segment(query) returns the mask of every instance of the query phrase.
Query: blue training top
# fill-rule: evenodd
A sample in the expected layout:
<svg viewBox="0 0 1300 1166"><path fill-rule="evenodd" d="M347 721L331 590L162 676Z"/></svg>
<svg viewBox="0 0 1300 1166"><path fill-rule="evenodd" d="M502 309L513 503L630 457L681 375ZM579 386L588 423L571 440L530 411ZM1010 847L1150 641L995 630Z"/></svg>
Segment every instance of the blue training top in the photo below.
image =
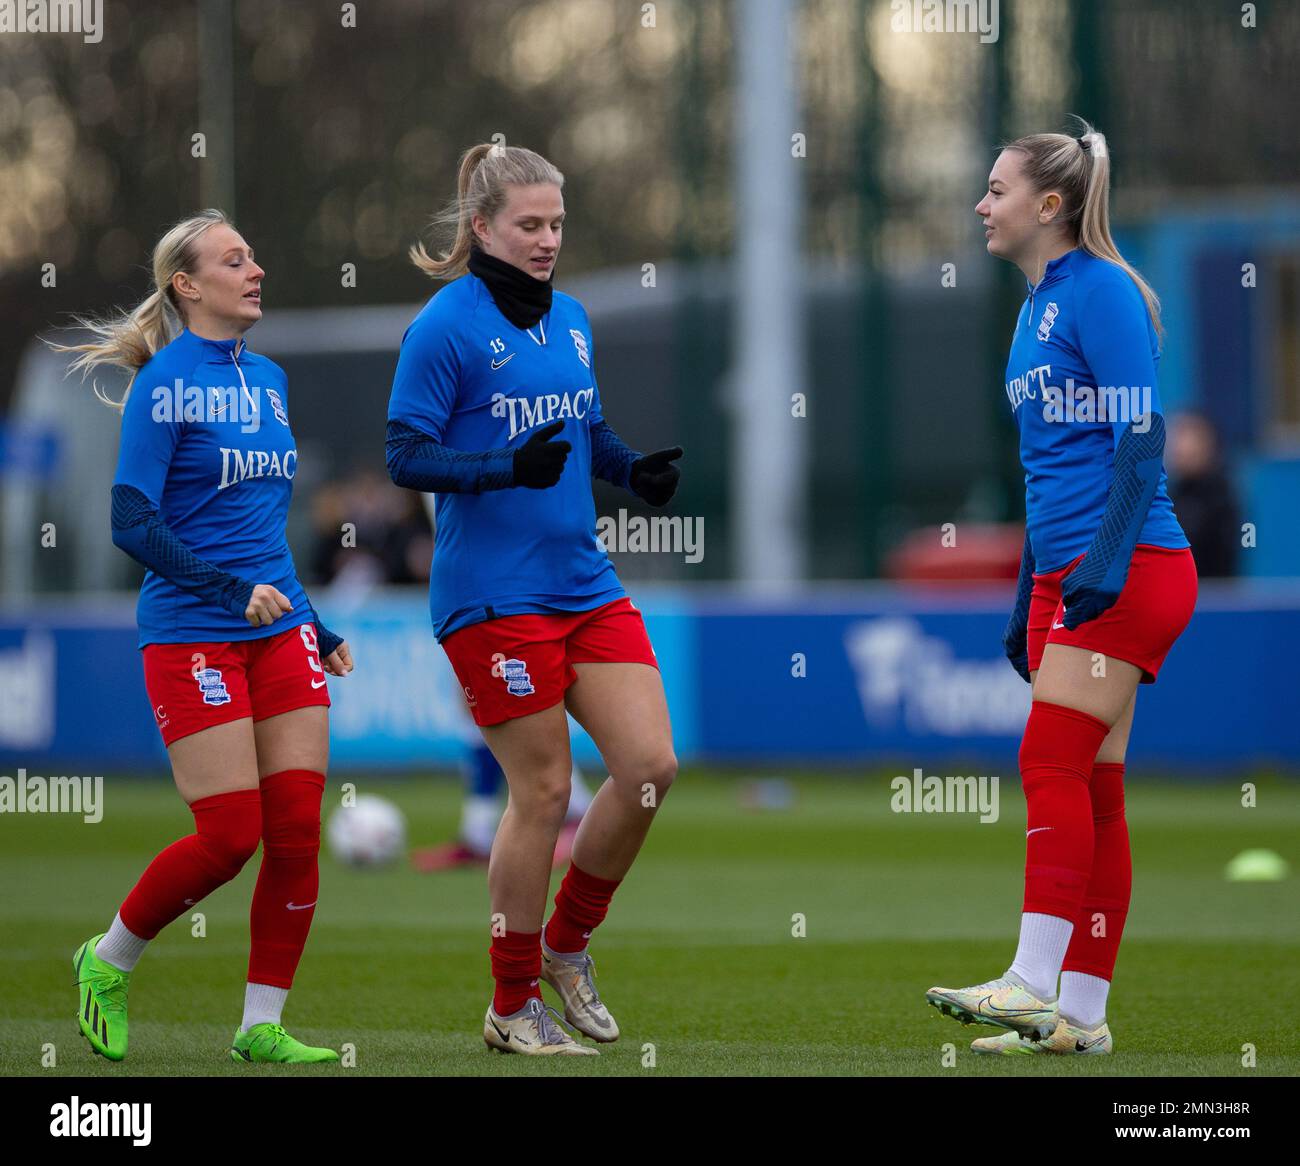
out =
<svg viewBox="0 0 1300 1166"><path fill-rule="evenodd" d="M435 546L430 582L430 610L438 641L465 626L511 614L586 611L626 595L595 530L596 517L591 484L592 473L625 488L636 453L623 444L603 420L592 360L593 345L587 312L576 299L555 291L550 311L532 328L517 328L499 310L486 284L469 272L437 291L404 334L389 407L388 469L397 484L437 492ZM513 454L536 429L557 421L564 426L552 439L572 444L559 483L547 490L513 486Z"/></svg>
<svg viewBox="0 0 1300 1166"><path fill-rule="evenodd" d="M1131 277L1119 266L1077 248L1047 263L1042 279L1032 287L1019 315L1006 371L1006 392L1020 431L1020 457L1025 472L1027 532L1036 573L1058 570L1089 549L1101 526L1115 474L1115 455L1126 432L1154 435L1147 444L1158 459L1163 443L1163 416L1157 386L1158 341L1144 299ZM1174 549L1189 545L1172 509L1162 465L1146 514L1134 516L1134 539L1139 543Z"/></svg>
<svg viewBox="0 0 1300 1166"><path fill-rule="evenodd" d="M185 329L138 370L125 407L114 490L114 541L149 566L138 603L139 647L152 643L230 642L272 636L313 620L314 614L296 574L284 531L298 455L287 416L288 401L286 375L274 362L249 350L243 340L207 340ZM253 628L242 616L253 584L268 583L284 594L294 608L267 626Z"/></svg>

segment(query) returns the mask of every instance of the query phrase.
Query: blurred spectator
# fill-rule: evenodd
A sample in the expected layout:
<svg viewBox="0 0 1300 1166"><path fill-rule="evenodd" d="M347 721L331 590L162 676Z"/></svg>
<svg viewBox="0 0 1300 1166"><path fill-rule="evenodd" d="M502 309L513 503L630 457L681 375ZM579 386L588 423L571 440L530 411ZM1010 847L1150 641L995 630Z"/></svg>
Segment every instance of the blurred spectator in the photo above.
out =
<svg viewBox="0 0 1300 1166"><path fill-rule="evenodd" d="M1236 491L1223 466L1217 432L1208 418L1197 412L1179 412L1170 417L1168 452L1169 493L1178 519L1191 545L1200 577L1229 577L1237 574L1237 557L1240 546L1240 511Z"/></svg>
<svg viewBox="0 0 1300 1166"><path fill-rule="evenodd" d="M314 574L322 581L353 586L426 582L428 578L432 554L432 530L419 494L394 487L385 477L368 470L361 470L340 481L324 485L313 498L313 520L316 536L313 558Z"/></svg>

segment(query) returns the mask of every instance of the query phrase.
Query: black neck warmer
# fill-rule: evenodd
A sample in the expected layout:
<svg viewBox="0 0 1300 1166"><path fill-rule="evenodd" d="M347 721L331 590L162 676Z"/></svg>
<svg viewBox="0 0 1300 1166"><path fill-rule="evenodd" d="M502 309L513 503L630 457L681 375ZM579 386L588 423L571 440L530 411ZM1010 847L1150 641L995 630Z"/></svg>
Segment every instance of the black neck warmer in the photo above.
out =
<svg viewBox="0 0 1300 1166"><path fill-rule="evenodd" d="M552 309L553 280L539 280L511 264L485 253L477 246L471 246L467 268L487 285L499 310L515 327L527 329L533 326Z"/></svg>

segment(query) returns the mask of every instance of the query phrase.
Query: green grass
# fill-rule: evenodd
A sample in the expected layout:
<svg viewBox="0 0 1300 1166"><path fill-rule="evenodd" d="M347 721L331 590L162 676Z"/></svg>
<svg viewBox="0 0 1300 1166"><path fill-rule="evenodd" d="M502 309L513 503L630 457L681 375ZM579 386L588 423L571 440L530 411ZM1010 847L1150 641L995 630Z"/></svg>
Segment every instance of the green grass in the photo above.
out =
<svg viewBox="0 0 1300 1166"><path fill-rule="evenodd" d="M974 816L892 814L886 780L798 776L796 804L789 811L744 811L735 780L693 772L681 776L594 946L600 987L624 1034L599 1057L547 1062L488 1054L479 1035L490 992L486 886L481 871L423 876L404 866L371 873L343 869L324 855L319 908L284 1020L300 1040L356 1048L356 1068L300 1067L294 1073L545 1075L677 1074L1104 1075L1294 1075L1300 1072L1300 1037L1293 1019L1300 926L1294 881L1230 885L1221 873L1230 856L1252 845L1278 850L1295 866L1300 856L1300 796L1294 783L1263 781L1257 809L1241 809L1239 786L1136 783L1127 795L1135 853L1135 898L1108 1012L1118 1051L1112 1058L975 1058L969 1040L995 1030L960 1026L925 1005L923 992L934 983L965 984L1001 974L1013 954L1022 880L1024 801L1004 782L1000 822L981 826ZM8 1075L270 1075L285 1069L234 1065L227 1051L242 1008L248 912L257 862L204 902L206 937L195 939L185 918L165 929L132 976L130 1054L121 1066L93 1057L77 1033L70 956L82 939L103 929L146 861L192 824L169 782L109 779L103 823L52 815L0 817L0 910L9 972L0 1027L0 1073ZM417 844L449 837L458 813L458 788L445 779L361 783L403 806ZM1244 1044L1255 1045L1258 1068L1241 1067ZM795 913L806 917L806 938L791 936ZM42 1047L52 1045L57 1064L42 1067ZM942 1064L947 1043L956 1047L956 1067ZM656 1067L641 1064L651 1044Z"/></svg>

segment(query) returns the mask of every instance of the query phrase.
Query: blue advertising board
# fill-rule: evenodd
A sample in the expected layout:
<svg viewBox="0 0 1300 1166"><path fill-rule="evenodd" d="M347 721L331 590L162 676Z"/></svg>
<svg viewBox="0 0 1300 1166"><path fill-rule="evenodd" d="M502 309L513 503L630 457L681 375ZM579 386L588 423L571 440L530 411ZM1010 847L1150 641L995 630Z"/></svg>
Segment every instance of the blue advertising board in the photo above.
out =
<svg viewBox="0 0 1300 1166"><path fill-rule="evenodd" d="M685 762L791 767L799 764L867 767L986 763L1012 771L1031 696L999 650L1007 598L1002 590L950 590L872 586L806 588L779 598L760 599L726 586L695 591L635 589L665 681L678 757ZM1157 684L1141 687L1129 765L1166 773L1243 771L1264 766L1300 772L1300 703L1290 662L1300 655L1300 586L1203 585L1196 615L1166 662ZM113 597L0 610L0 767L64 772L165 771L168 766L143 685L131 597ZM397 590L371 594L351 610L321 593L315 597L352 646L358 669L347 679L330 678L332 765L338 769L454 767L477 736L445 656L431 636L423 593ZM574 724L574 750L580 765L598 763L598 752Z"/></svg>

